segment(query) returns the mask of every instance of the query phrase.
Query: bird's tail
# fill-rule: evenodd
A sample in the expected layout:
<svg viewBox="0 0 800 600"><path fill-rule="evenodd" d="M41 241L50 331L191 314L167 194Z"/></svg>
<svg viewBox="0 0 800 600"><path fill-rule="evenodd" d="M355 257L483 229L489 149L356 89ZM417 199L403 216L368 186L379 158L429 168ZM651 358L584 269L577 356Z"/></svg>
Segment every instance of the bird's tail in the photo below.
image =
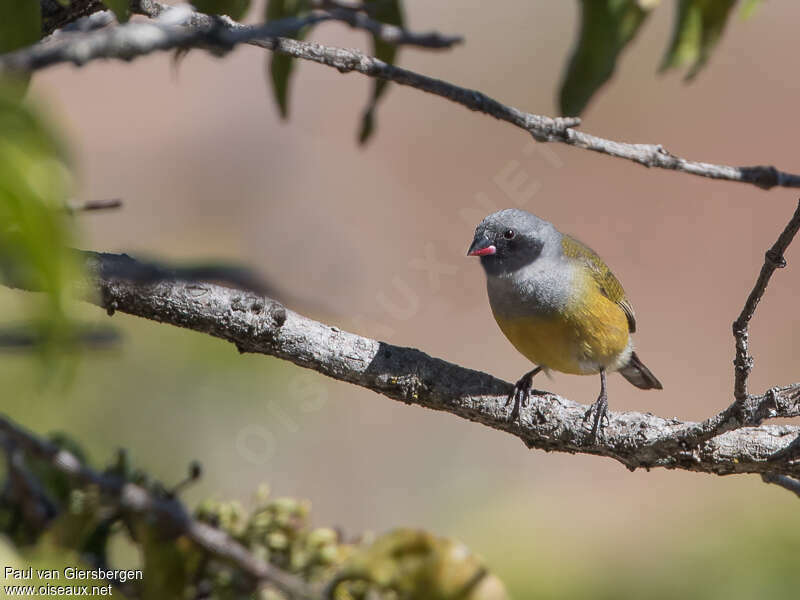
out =
<svg viewBox="0 0 800 600"><path fill-rule="evenodd" d="M652 373L641 361L634 351L627 365L618 371L632 384L638 388L643 389L663 389L662 385Z"/></svg>

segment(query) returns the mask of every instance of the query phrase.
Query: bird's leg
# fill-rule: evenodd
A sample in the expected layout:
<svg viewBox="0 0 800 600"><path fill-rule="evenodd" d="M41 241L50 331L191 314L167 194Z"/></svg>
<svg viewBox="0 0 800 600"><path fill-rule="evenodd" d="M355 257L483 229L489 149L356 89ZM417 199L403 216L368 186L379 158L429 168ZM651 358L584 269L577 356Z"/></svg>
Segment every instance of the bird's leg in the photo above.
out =
<svg viewBox="0 0 800 600"><path fill-rule="evenodd" d="M532 386L534 376L541 371L544 367L538 366L524 375L516 383L506 402L506 407L513 402L514 404L510 419L512 421L516 420L519 415L520 406L526 406L528 402L529 396Z"/></svg>
<svg viewBox="0 0 800 600"><path fill-rule="evenodd" d="M608 409L608 404L606 382L606 372L604 368L600 368L601 388L600 394L596 401L589 407L584 416L584 421L589 420L593 413L592 434L593 438L598 439L598 434L602 434L602 429L605 425L601 422L604 420L608 423L608 419L607 415Z"/></svg>

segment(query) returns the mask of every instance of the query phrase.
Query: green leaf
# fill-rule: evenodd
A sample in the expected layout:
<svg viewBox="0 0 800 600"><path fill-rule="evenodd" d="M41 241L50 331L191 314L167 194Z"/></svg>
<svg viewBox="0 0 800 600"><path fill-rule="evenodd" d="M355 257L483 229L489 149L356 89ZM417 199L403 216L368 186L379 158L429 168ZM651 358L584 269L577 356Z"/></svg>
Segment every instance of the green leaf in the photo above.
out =
<svg viewBox="0 0 800 600"><path fill-rule="evenodd" d="M34 43L41 38L41 7L39 1L27 0L1 0L0 5L0 53L5 53Z"/></svg>
<svg viewBox="0 0 800 600"><path fill-rule="evenodd" d="M761 0L745 0L741 10L742 19L748 19L753 16L753 15L761 3Z"/></svg>
<svg viewBox="0 0 800 600"><path fill-rule="evenodd" d="M564 76L561 86L559 100L561 115L575 116L580 115L599 88L610 79L613 74L619 54L633 38L656 2L640 0L582 0L581 25L580 34Z"/></svg>
<svg viewBox="0 0 800 600"><path fill-rule="evenodd" d="M737 0L679 0L672 40L662 62L661 71L692 64L685 78L692 79L707 62L713 49L723 33L730 12Z"/></svg>
<svg viewBox="0 0 800 600"><path fill-rule="evenodd" d="M199 11L208 14L226 15L236 21L243 19L247 13L250 7L250 0L194 0L190 3Z"/></svg>
<svg viewBox="0 0 800 600"><path fill-rule="evenodd" d="M404 16L401 0L366 0L365 4L368 12L371 17L383 23L391 24L400 27L404 27ZM363 113L361 127L359 133L359 143L364 144L371 136L374 130L374 114L377 104L387 89L388 80L374 79L371 96ZM374 35L372 42L374 56L388 64L394 64L397 53L397 46L386 42Z"/></svg>
<svg viewBox="0 0 800 600"><path fill-rule="evenodd" d="M18 91L0 84L0 274L9 283L42 291L44 303L32 298L30 306L41 308L37 322L42 328L42 334L50 341L67 341L72 330L67 308L68 295L77 269L71 248L73 244L68 216L64 208L71 185L71 174L65 149L47 121L32 107L20 101Z"/></svg>
<svg viewBox="0 0 800 600"><path fill-rule="evenodd" d="M0 0L0 54L12 51L36 43L41 37L41 6L39 2L28 0ZM21 98L27 89L27 84L30 78L30 74L15 74L14 78L19 85L14 87Z"/></svg>
<svg viewBox="0 0 800 600"><path fill-rule="evenodd" d="M273 53L268 60L273 94L278 105L281 118L288 119L289 95L289 86L295 63L294 58L277 53ZM301 17L308 12L307 5L303 0L268 0L265 17L266 22L292 17ZM308 33L310 28L305 28L292 36L296 39L302 40Z"/></svg>
<svg viewBox="0 0 800 600"><path fill-rule="evenodd" d="M130 0L102 0L105 5L113 12L120 23L126 22L130 17Z"/></svg>

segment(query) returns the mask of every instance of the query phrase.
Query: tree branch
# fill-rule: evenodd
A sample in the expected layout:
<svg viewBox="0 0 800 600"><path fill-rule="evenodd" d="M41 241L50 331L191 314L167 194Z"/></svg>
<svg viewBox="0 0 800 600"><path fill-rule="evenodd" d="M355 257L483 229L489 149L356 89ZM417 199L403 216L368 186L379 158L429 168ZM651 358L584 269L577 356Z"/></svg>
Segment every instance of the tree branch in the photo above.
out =
<svg viewBox="0 0 800 600"><path fill-rule="evenodd" d="M762 479L765 483L769 483L778 485L800 497L800 480L794 478L772 473L762 473Z"/></svg>
<svg viewBox="0 0 800 600"><path fill-rule="evenodd" d="M735 370L734 396L739 403L743 402L748 398L747 379L753 365L753 358L749 354L749 324L773 274L776 269L785 267L787 263L783 255L800 228L800 201L790 220L774 244L765 254L765 260L753 289L750 293L740 314L732 326L735 342L736 354L734 362Z"/></svg>
<svg viewBox="0 0 800 600"><path fill-rule="evenodd" d="M463 36L444 35L437 32L416 33L397 26L380 22L361 12L356 7L332 6L327 2L321 2L319 7L325 10L334 19L345 23L354 28L370 32L381 40L390 44L403 45L409 45L432 49L446 49L463 42Z"/></svg>
<svg viewBox="0 0 800 600"><path fill-rule="evenodd" d="M772 472L800 478L800 466L790 452L800 433L800 428L790 425L749 427L747 421L736 424L733 430L695 444L686 442L705 425L634 412L609 414L609 424L598 441L584 425L585 406L546 392L535 392L528 407L522 410L518 421L511 421L506 399L513 386L487 374L434 358L416 349L400 347L370 339L304 317L261 295L202 282L177 280L127 256L83 252L88 277L80 291L82 297L112 313L118 311L201 332L235 343L240 352L252 352L275 356L342 381L365 387L395 400L450 413L519 437L529 448L604 456L617 460L629 469L663 467L718 474ZM800 411L800 383L752 397L753 421L773 417L796 416ZM724 411L714 419L725 419Z"/></svg>
<svg viewBox="0 0 800 600"><path fill-rule="evenodd" d="M143 487L111 475L99 473L82 464L74 454L47 441L41 439L0 414L0 432L8 442L30 455L44 460L58 471L82 483L97 486L114 504L121 511L139 515L147 515L161 525L164 533L168 532L175 536L184 536L201 549L219 559L232 564L257 583L270 583L294 599L310 600L320 598L320 593L295 576L285 572L255 556L239 543L220 530L192 518L177 499L156 497ZM24 471L18 464L18 454L15 449L9 455L10 466L18 468L12 469L12 478L16 476L16 486L28 495L33 495L41 502L41 495L31 483L20 476ZM40 518L48 518L53 512L45 512Z"/></svg>
<svg viewBox="0 0 800 600"><path fill-rule="evenodd" d="M795 212L774 244L765 254L765 261L753 289L750 293L740 314L734 322L732 328L735 341L734 380L734 401L727 409L701 423L689 427L679 436L683 444L695 445L739 427L760 425L764 420L778 416L787 417L800 416L800 384L795 384L781 388L772 388L761 396L750 395L747 390L747 379L753 365L753 360L749 353L749 324L775 270L787 266L783 255L800 228L800 200Z"/></svg>
<svg viewBox="0 0 800 600"><path fill-rule="evenodd" d="M208 48L218 51L226 51L237 45L251 40L292 34L307 26L334 18L324 13L316 13L300 18L292 17L257 26L240 26L233 28L226 24L226 17L212 18L208 16L204 27L191 26L194 13L187 7L166 7L159 14L158 18L145 22L133 22L85 32L65 32L23 49L0 56L0 71L17 71L30 72L65 62L80 66L92 60L103 59L115 59L128 60L157 51L184 48Z"/></svg>
<svg viewBox="0 0 800 600"><path fill-rule="evenodd" d="M72 0L64 5L58 0L41 0L42 20L42 33L45 37L58 29L81 18L106 9L101 0Z"/></svg>
<svg viewBox="0 0 800 600"><path fill-rule="evenodd" d="M99 211L120 208L123 204L122 200L118 198L113 199L93 200L84 201L76 200L67 201L65 209L70 214Z"/></svg>
<svg viewBox="0 0 800 600"><path fill-rule="evenodd" d="M186 25L171 25L176 30L168 35L163 24L155 42L144 43L140 38L134 48L125 45L122 51L110 52L104 44L97 43L97 52L86 53L82 37L72 38L72 45L85 50L77 55L74 47L62 46L58 52L49 51L47 61L39 57L42 43L0 57L0 71L11 69L35 70L60 62L80 63L97 58L120 58L126 60L155 51L181 47L216 47L246 43L265 48L271 51L335 68L344 73L355 71L370 77L383 79L414 88L445 98L473 110L487 114L525 130L539 141L554 141L631 161L644 166L672 170L709 178L753 184L763 189L775 187L800 187L800 175L780 171L772 166L754 166L736 167L688 160L674 155L658 144L630 144L602 138L573 129L581 122L576 118L552 118L526 112L504 104L478 91L465 88L386 63L359 51L276 37L275 29L259 29L239 24L227 18L216 18L194 12ZM154 0L134 0L132 8L138 13L158 17L171 8ZM332 15L324 13L316 16L321 20L332 20ZM115 35L115 30L137 24L115 26L107 36ZM81 36L95 35L102 32L89 32Z"/></svg>

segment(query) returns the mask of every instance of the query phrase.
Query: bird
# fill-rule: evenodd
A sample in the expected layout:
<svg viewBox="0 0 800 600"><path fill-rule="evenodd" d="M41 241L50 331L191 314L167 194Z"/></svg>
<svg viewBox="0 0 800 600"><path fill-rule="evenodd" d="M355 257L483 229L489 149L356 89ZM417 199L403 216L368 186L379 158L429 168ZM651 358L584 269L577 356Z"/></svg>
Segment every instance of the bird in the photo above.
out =
<svg viewBox="0 0 800 600"><path fill-rule="evenodd" d="M477 227L467 255L478 257L485 272L490 307L499 328L515 348L536 366L517 381L505 406L514 403L510 419L516 420L521 406L526 406L531 392L534 376L540 372L554 371L580 375L600 375L600 395L585 413L584 424L591 420L591 432L594 439L601 435L608 417L607 373L616 371L639 389L662 389L662 384L642 362L635 351L631 334L636 331L636 320L633 308L620 283L597 253L578 240L557 230L553 224L524 210L512 208L490 214Z"/></svg>

